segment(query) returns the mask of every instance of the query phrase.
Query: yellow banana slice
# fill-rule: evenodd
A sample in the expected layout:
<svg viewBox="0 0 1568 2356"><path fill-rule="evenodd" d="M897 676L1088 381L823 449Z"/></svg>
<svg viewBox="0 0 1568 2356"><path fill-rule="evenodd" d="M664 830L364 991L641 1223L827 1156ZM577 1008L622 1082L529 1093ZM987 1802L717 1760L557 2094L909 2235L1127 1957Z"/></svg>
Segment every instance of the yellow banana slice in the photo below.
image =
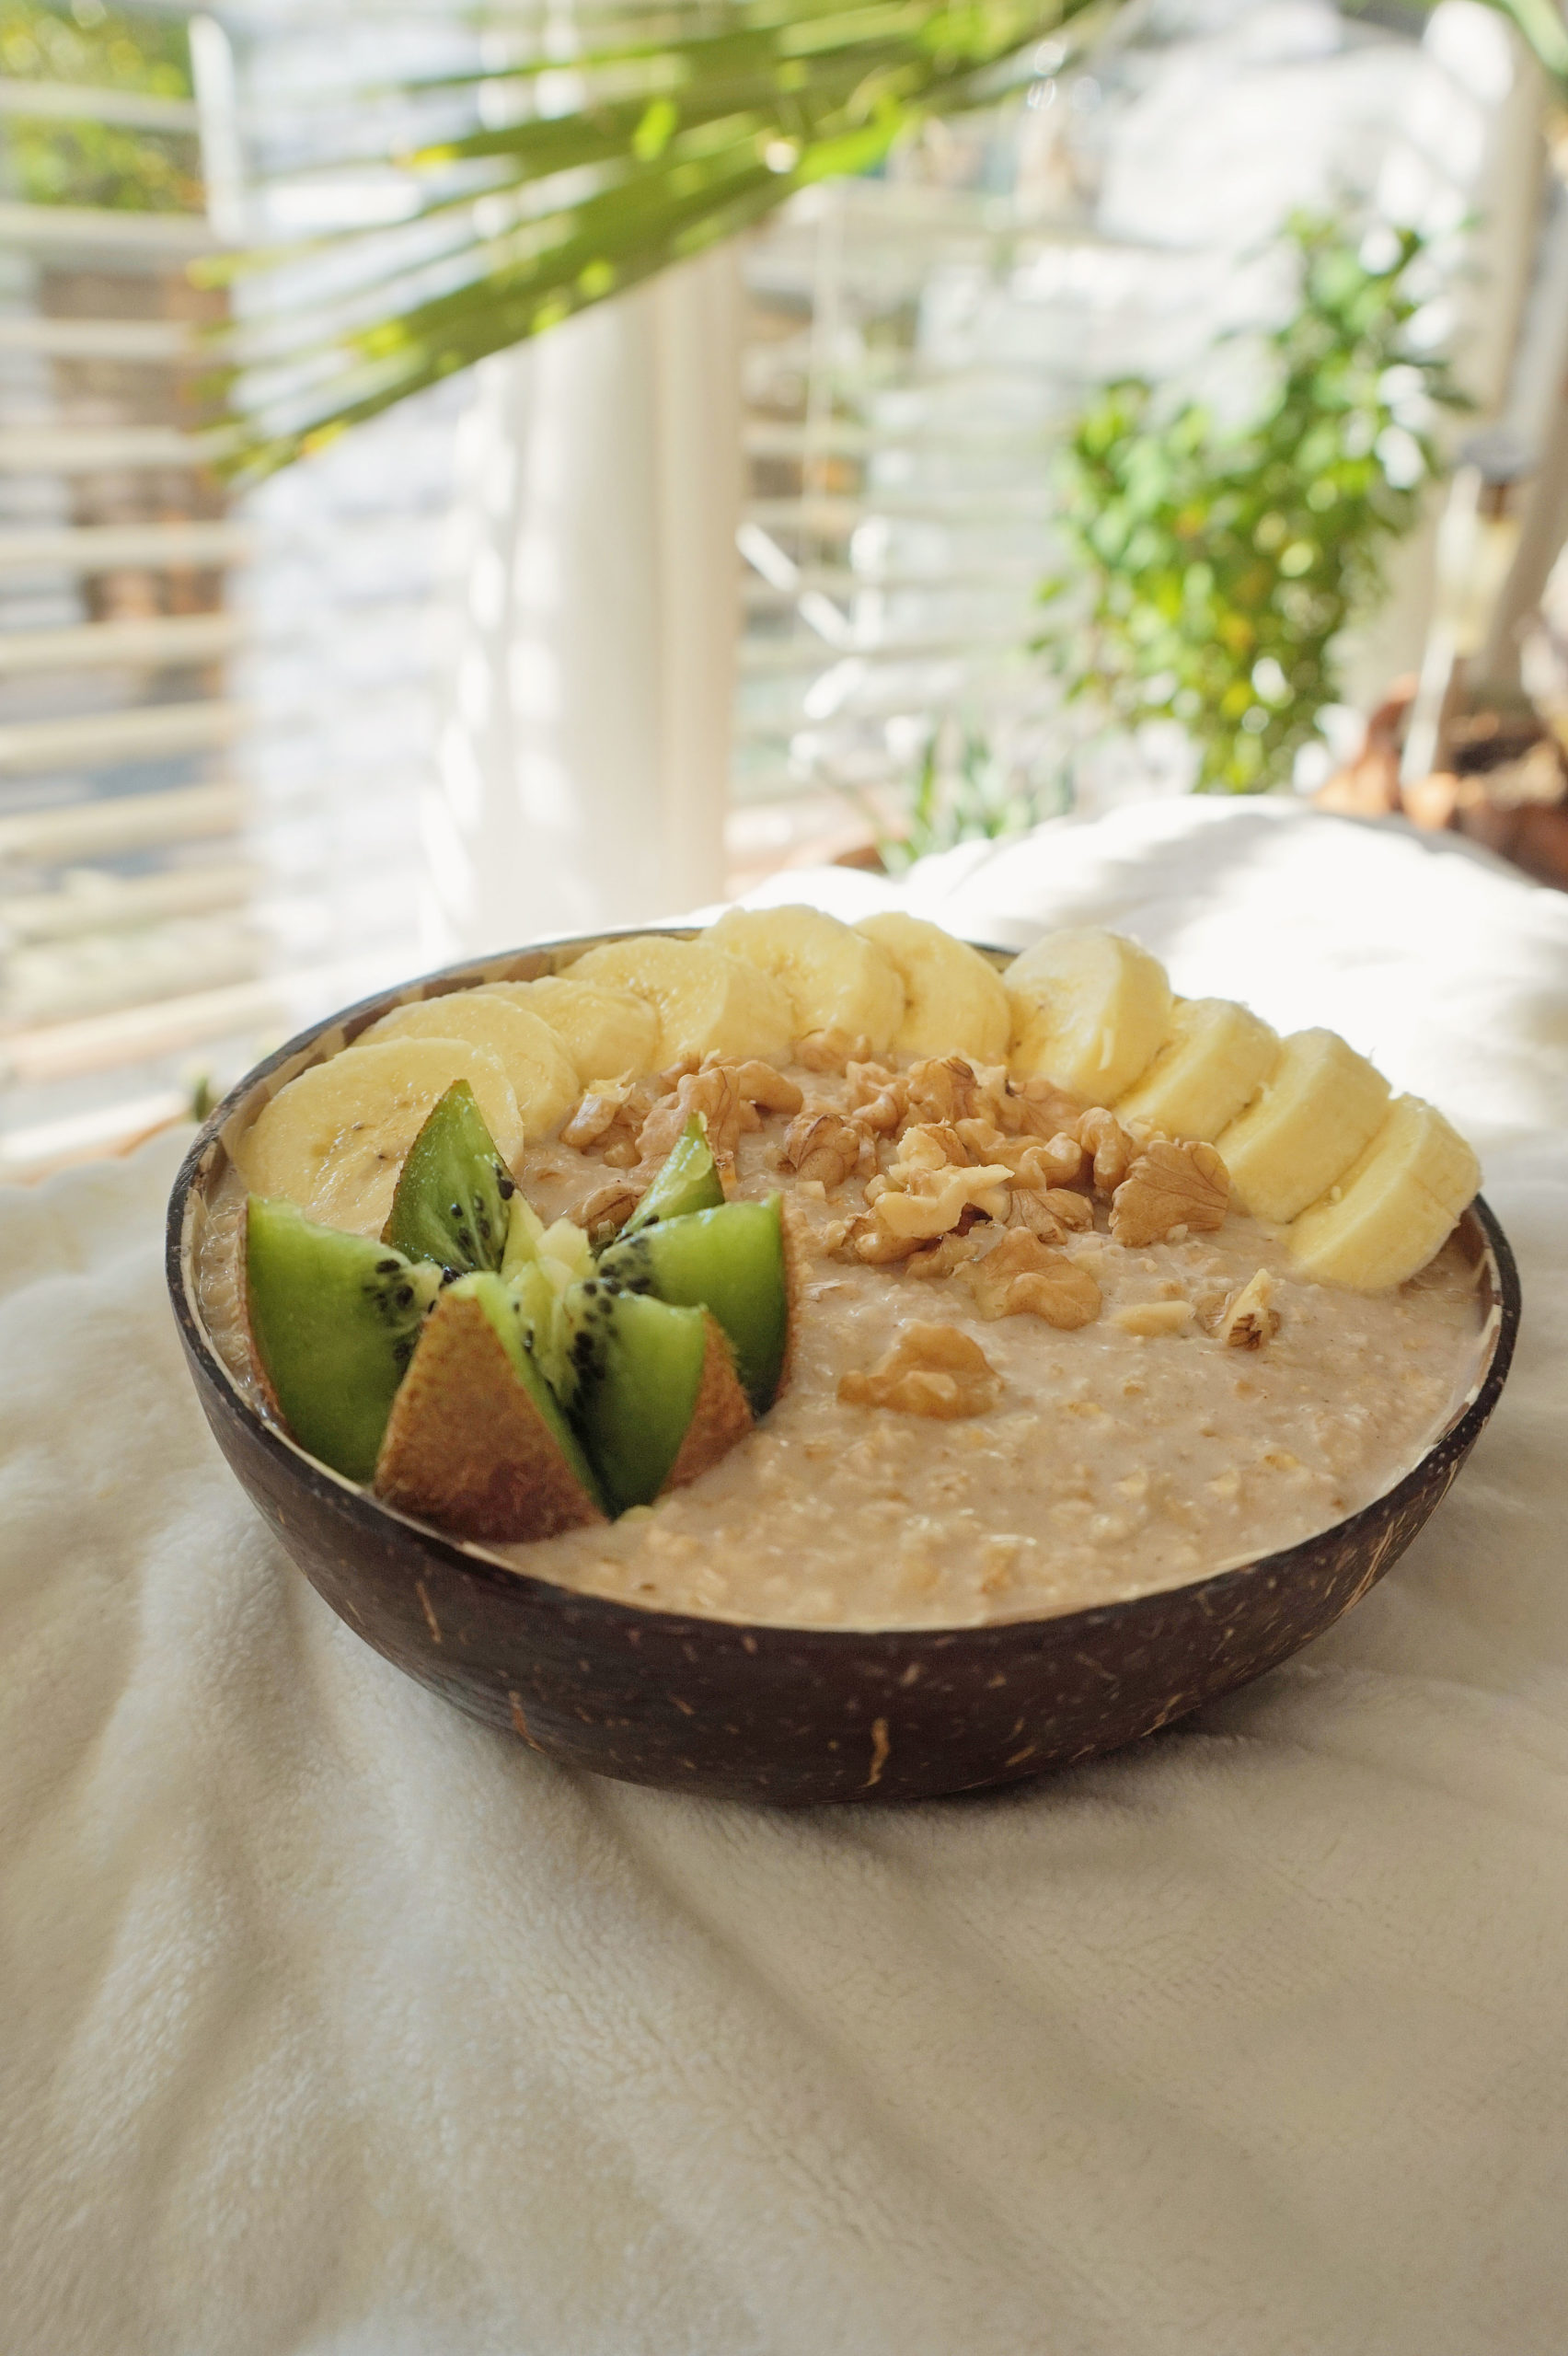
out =
<svg viewBox="0 0 1568 2356"><path fill-rule="evenodd" d="M484 989L468 989L408 1004L394 1011L362 1034L361 1045L411 1037L456 1039L490 1051L500 1061L513 1088L527 1138L534 1141L554 1128L582 1092L578 1070L555 1032L536 1015Z"/></svg>
<svg viewBox="0 0 1568 2356"><path fill-rule="evenodd" d="M1251 1104L1214 1140L1230 1175L1234 1198L1244 1211L1265 1220L1288 1222L1341 1179L1385 1120L1389 1083L1332 1031L1313 1029L1291 1034Z"/></svg>
<svg viewBox="0 0 1568 2356"><path fill-rule="evenodd" d="M1010 1068L1015 1079L1045 1079L1090 1105L1109 1105L1144 1074L1170 1030L1173 999L1164 969L1151 954L1130 939L1099 929L1067 929L1048 934L1012 962L1004 976L1013 1020Z"/></svg>
<svg viewBox="0 0 1568 2356"><path fill-rule="evenodd" d="M1402 1096L1394 1102L1383 1125L1341 1181L1294 1221L1287 1238L1291 1257L1310 1279L1365 1291L1385 1290L1404 1282L1433 1258L1480 1185L1481 1167L1470 1147L1432 1106L1414 1097Z"/></svg>
<svg viewBox="0 0 1568 2356"><path fill-rule="evenodd" d="M994 1065L1006 1060L1010 1017L1007 996L998 974L977 952L932 923L900 912L890 912L865 918L853 929L883 952L900 975L905 995L905 1011L892 1044L897 1051L920 1056L962 1055L980 1063Z"/></svg>
<svg viewBox="0 0 1568 2356"><path fill-rule="evenodd" d="M661 1022L656 1060L663 1068L690 1055L699 1058L710 1053L778 1062L786 1057L793 1026L789 997L774 979L756 966L704 943L652 935L629 938L590 951L570 966L568 979L629 990L653 1007Z"/></svg>
<svg viewBox="0 0 1568 2356"><path fill-rule="evenodd" d="M1277 1059L1281 1044L1277 1034L1240 1004L1216 999L1176 1001L1168 1036L1147 1071L1114 1106L1120 1116L1143 1118L1176 1139L1213 1141L1249 1103Z"/></svg>
<svg viewBox="0 0 1568 2356"><path fill-rule="evenodd" d="M455 1040L404 1036L353 1046L295 1077L265 1106L234 1157L248 1187L259 1195L286 1196L317 1223L375 1237L383 1231L403 1161L429 1114L454 1080L467 1080L502 1160L513 1164L523 1150L524 1130L514 1094L500 1060L488 1049Z"/></svg>
<svg viewBox="0 0 1568 2356"><path fill-rule="evenodd" d="M657 1012L649 1002L622 988L604 987L565 976L548 976L533 982L486 984L483 993L510 1000L547 1023L561 1042L583 1082L651 1071L656 1066L660 1026Z"/></svg>
<svg viewBox="0 0 1568 2356"><path fill-rule="evenodd" d="M877 1054L892 1047L904 1018L906 991L897 966L878 942L825 914L801 905L759 910L732 909L703 934L704 941L771 974L790 997L795 1037L835 1029L853 1038L864 1036Z"/></svg>

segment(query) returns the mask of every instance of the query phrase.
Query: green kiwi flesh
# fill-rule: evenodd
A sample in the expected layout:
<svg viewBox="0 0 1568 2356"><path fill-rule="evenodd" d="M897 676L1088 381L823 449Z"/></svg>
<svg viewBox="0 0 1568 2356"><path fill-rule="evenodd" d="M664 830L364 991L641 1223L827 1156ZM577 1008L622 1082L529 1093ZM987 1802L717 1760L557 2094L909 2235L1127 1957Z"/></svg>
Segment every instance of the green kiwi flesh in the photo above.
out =
<svg viewBox="0 0 1568 2356"><path fill-rule="evenodd" d="M244 1253L247 1311L253 1346L281 1416L298 1444L349 1479L370 1481L394 1397L411 1359L424 1316L441 1288L441 1270L373 1240L314 1225L287 1201L251 1196L247 1205Z"/></svg>
<svg viewBox="0 0 1568 2356"><path fill-rule="evenodd" d="M780 1195L774 1195L763 1202L737 1202L663 1219L635 1235L624 1235L600 1255L599 1274L628 1291L682 1308L705 1307L716 1318L732 1345L738 1375L755 1415L765 1414L778 1390L788 1338L788 1300Z"/></svg>
<svg viewBox="0 0 1568 2356"><path fill-rule="evenodd" d="M722 1206L726 1197L701 1119L694 1114L669 1153L660 1172L620 1231L620 1241L654 1223Z"/></svg>
<svg viewBox="0 0 1568 2356"><path fill-rule="evenodd" d="M447 1090L425 1120L405 1159L382 1240L412 1260L428 1260L456 1275L500 1269L508 1238L509 1202L515 1190L467 1080L456 1081Z"/></svg>
<svg viewBox="0 0 1568 2356"><path fill-rule="evenodd" d="M614 1511L651 1503L660 1493L679 1454L698 1402L708 1344L707 1320L699 1308L671 1306L594 1278L570 1288L565 1304L578 1380L577 1422Z"/></svg>
<svg viewBox="0 0 1568 2356"><path fill-rule="evenodd" d="M563 1410L562 1404L529 1345L527 1321L513 1288L491 1273L474 1273L449 1287L453 1297L477 1299L502 1343L513 1369L571 1471L596 1507L604 1508L600 1484Z"/></svg>

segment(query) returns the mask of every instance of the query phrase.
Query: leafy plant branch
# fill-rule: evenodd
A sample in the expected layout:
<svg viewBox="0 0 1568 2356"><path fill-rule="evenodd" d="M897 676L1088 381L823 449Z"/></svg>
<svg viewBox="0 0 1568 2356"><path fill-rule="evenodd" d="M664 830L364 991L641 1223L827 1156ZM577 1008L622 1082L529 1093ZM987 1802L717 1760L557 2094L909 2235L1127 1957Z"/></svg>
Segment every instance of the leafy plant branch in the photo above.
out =
<svg viewBox="0 0 1568 2356"><path fill-rule="evenodd" d="M1058 619L1040 646L1074 700L1089 699L1123 728L1157 717L1179 721L1199 753L1198 789L1248 792L1282 780L1327 706L1341 701L1337 645L1348 621L1373 607L1382 592L1385 550L1418 520L1422 490L1441 465L1430 428L1439 410L1468 406L1446 359L1416 347L1409 329L1421 303L1422 239L1412 232L1377 231L1358 248L1335 223L1297 215L1288 232L1299 260L1300 300L1287 322L1262 340L1269 390L1258 412L1241 428L1226 431L1204 404L1132 378L1111 385L1079 419L1061 457L1063 572L1041 591Z"/></svg>

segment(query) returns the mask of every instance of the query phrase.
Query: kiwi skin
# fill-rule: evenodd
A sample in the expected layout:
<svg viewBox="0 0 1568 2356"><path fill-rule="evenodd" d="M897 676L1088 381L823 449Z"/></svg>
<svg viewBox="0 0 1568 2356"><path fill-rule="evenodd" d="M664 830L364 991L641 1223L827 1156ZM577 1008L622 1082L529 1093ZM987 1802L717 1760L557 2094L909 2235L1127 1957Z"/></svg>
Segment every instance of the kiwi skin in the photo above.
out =
<svg viewBox="0 0 1568 2356"><path fill-rule="evenodd" d="M510 1200L516 1188L491 1137L467 1080L455 1081L432 1110L405 1158L381 1240L413 1260L429 1260L456 1275L500 1269L507 1241Z"/></svg>
<svg viewBox="0 0 1568 2356"><path fill-rule="evenodd" d="M242 1242L245 1306L253 1358L261 1373L268 1403L300 1446L351 1480L369 1482L395 1396L412 1358L426 1313L440 1288L442 1272L373 1240L315 1225L287 1201L251 1196L248 1199Z"/></svg>
<svg viewBox="0 0 1568 2356"><path fill-rule="evenodd" d="M597 1482L548 1387L524 1347L516 1308L500 1277L484 1271L458 1281L442 1293L423 1329L409 1374L394 1403L375 1470L376 1493L387 1503L468 1539L529 1542L605 1519Z"/></svg>

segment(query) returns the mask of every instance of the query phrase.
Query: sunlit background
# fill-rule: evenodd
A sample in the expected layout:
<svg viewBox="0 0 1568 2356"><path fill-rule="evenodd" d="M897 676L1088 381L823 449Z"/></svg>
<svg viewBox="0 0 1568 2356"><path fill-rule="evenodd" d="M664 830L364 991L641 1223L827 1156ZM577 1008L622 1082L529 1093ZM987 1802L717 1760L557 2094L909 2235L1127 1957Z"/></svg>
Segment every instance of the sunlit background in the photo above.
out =
<svg viewBox="0 0 1568 2356"><path fill-rule="evenodd" d="M1504 17L1472 0L1340 14L1327 0L1137 0L1087 45L1037 44L994 104L917 129L876 171L803 188L769 219L645 286L431 387L259 482L237 486L209 462L213 335L236 318L250 335L249 394L275 398L272 323L352 301L384 243L425 235L407 150L478 122L521 34L554 41L570 87L573 12L246 4L210 14L0 0L0 1175L23 1176L121 1145L206 1098L305 1020L424 964L547 931L677 913L804 860L884 861L1144 794L1263 789L1458 827L1547 878L1567 883L1568 582L1551 569L1568 530L1568 157L1551 84ZM1354 299L1389 346L1355 386L1336 340ZM1232 571L1202 520L1219 496L1246 510ZM1273 434L1257 424L1284 370L1299 364L1300 402ZM451 75L455 96L409 98L398 84ZM210 263L240 250L264 258L233 276Z"/></svg>

